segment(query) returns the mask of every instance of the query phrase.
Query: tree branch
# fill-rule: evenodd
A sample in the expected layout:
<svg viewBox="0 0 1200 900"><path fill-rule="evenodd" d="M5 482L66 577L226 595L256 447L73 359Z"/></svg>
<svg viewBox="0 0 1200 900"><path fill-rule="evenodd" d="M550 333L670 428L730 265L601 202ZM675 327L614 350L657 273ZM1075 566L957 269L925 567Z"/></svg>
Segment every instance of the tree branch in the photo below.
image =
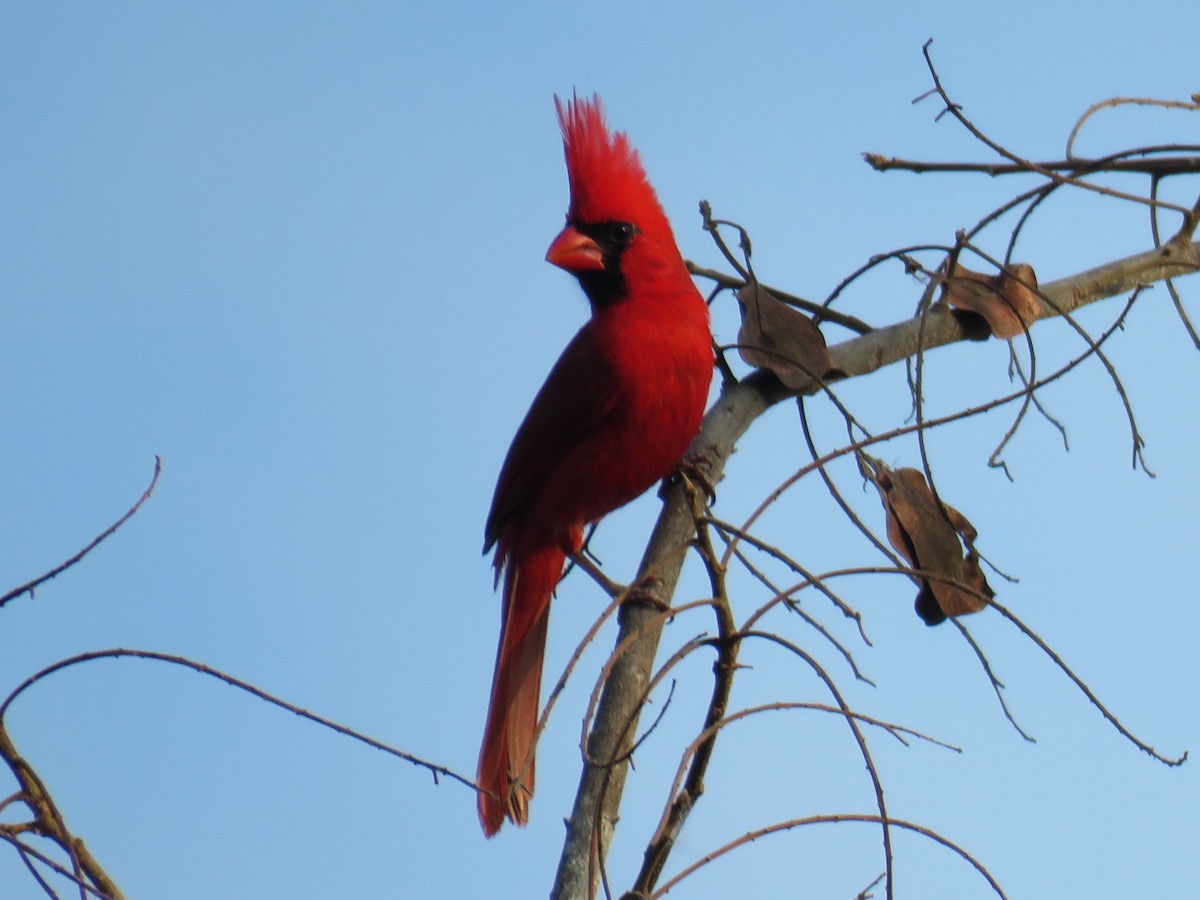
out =
<svg viewBox="0 0 1200 900"><path fill-rule="evenodd" d="M128 520L132 518L151 497L155 489L162 470L162 462L160 457L156 456L154 469L149 485L135 503L118 519L67 560L28 582L10 590L0 597L0 606L25 594L32 596L37 588L78 563L101 543L122 527Z"/></svg>
<svg viewBox="0 0 1200 900"><path fill-rule="evenodd" d="M683 552L696 530L687 491L678 483L665 492L663 507L640 565L639 579L651 571L654 577L642 587L653 603L626 603L620 611L617 645L629 645L611 669L588 742L588 751L551 897L555 900L582 900L596 895L601 860L605 859L618 813L628 762L625 753L631 744L664 622L657 612L670 601L682 567ZM1200 271L1200 243L1177 238L1158 248L1043 285L1040 319L1068 313L1088 304L1128 292L1139 286ZM775 404L798 393L811 394L821 389L816 380L798 392L787 389L769 371L757 370L740 381L727 385L707 416L685 459L712 484L717 484L736 443L757 417ZM936 304L925 317L906 320L830 347L834 366L849 377L863 375L932 348L973 338L968 327L943 304Z"/></svg>
<svg viewBox="0 0 1200 900"><path fill-rule="evenodd" d="M101 895L112 900L123 900L124 895L88 850L83 841L70 832L45 786L34 770L19 753L12 742L2 721L0 721L0 756L8 765L20 787L20 799L31 811L33 818L26 830L45 837L57 844L70 857L75 876L87 890L93 884ZM15 830L24 826L2 826L8 829Z"/></svg>
<svg viewBox="0 0 1200 900"><path fill-rule="evenodd" d="M1159 176L1200 173L1200 155L1154 157L1139 159L1089 159L1075 158L1031 163L1038 169L1079 175L1098 171L1147 174ZM892 157L865 151L862 158L876 171L900 170L916 173L977 173L992 176L1011 174L1037 174L1025 163L1002 162L984 163L959 162L955 163L919 161Z"/></svg>

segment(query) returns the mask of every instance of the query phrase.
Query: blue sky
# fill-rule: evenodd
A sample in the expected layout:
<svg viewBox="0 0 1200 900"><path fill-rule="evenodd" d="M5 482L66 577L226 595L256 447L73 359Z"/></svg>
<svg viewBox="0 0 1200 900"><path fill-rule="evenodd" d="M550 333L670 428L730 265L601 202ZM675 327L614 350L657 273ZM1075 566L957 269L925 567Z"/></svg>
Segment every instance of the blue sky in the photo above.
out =
<svg viewBox="0 0 1200 900"><path fill-rule="evenodd" d="M552 94L597 92L640 150L687 257L720 265L694 211L700 198L750 228L762 279L819 298L873 253L913 243L945 242L1028 182L870 172L861 151L931 159L981 159L985 153L931 103L909 104L930 86L919 48L929 37L945 84L984 130L1029 157L1059 157L1073 119L1091 103L1117 94L1185 98L1196 90L1194 10L1154 2L1122 16L1082 3L1010 5L981 14L965 4L606 4L215 4L8 4L0 14L0 162L5 215L0 220L0 502L0 581L15 586L72 554L137 498L160 454L165 467L156 496L134 521L72 572L0 610L0 691L65 655L118 646L184 654L463 774L473 774L499 622L488 562L477 554L496 469L527 403L587 308L573 281L541 259L565 212L566 188ZM578 771L579 717L612 635L606 631L563 697L542 741L532 825L483 841L469 792L187 671L125 659L62 672L21 697L7 718L13 738L51 786L68 820L131 897L530 897L548 892ZM1021 583L991 579L1000 599L1048 640L1130 728L1167 755L1200 748L1193 583L1197 358L1160 288L1146 293L1109 349L1136 412L1155 479L1133 470L1122 404L1095 363L1044 395L1071 435L1069 454L1043 419L1027 421L1008 453L1014 483L985 466L1012 413L996 412L930 436L940 490L978 526L985 553ZM1039 652L994 614L971 622L1032 745L1007 725L971 651L947 628L928 630L913 616L908 582L876 579L847 587L875 643L854 653L877 687L856 684L816 635L779 621L824 660L858 708L962 746L963 754L872 737L892 813L936 829L979 857L1013 896L1186 896L1199 877L1196 764L1169 771L1122 740ZM843 724L796 712L732 728L667 872L758 826L815 813L872 811L872 791ZM768 838L710 867L670 896L853 896L883 870L876 831L842 824ZM1052 202L1017 248L1045 282L1150 246L1143 209L1084 196ZM639 756L611 863L615 885L626 884L660 808L679 742L699 720L707 658L688 665L661 731ZM809 478L763 521L764 534L818 570L878 562ZM717 512L738 522L807 458L793 406L759 421L730 465ZM930 356L926 389L931 409L948 411L1009 389L1003 346L958 347ZM905 835L897 839L898 897L985 897L986 885L948 851ZM1164 141L1200 143L1196 114L1117 110L1084 130L1079 153ZM734 702L828 700L809 673L758 650ZM554 605L547 671L557 673L604 601L598 589L572 575ZM657 509L649 497L611 517L594 544L614 578L629 576ZM842 396L882 432L908 414L902 369L843 386ZM851 308L878 325L908 316L920 287L891 269L863 282ZM1043 365L1079 352L1078 337L1054 322L1036 329ZM0 897L38 896L16 854L0 851ZM876 502L843 466L837 476L877 526ZM712 626L694 615L667 629L675 645ZM727 297L714 315L719 338L733 340L737 318ZM915 445L896 442L878 454L894 465L914 464ZM1119 308L1112 300L1080 318L1099 333ZM813 406L825 447L839 441L835 419ZM809 603L849 643L855 635L815 599ZM694 563L680 597L705 592ZM742 615L763 601L743 583ZM1194 202L1196 183L1167 195Z"/></svg>

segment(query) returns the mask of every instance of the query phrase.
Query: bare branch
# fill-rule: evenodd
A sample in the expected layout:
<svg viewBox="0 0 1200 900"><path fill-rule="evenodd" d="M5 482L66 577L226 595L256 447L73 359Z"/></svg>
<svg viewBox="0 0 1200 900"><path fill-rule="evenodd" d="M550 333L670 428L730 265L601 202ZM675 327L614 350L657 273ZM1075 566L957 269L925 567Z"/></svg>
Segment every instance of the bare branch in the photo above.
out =
<svg viewBox="0 0 1200 900"><path fill-rule="evenodd" d="M621 742L628 741L629 725L636 720L661 633L660 610L669 605L683 560L677 548L688 545L695 529L690 500L678 484L664 492L664 506L643 557L641 572L654 571L655 577L647 590L654 604L627 603L620 608L618 644L627 646L605 683L596 719L588 740L588 756L595 761L619 758ZM594 859L606 857L624 782L625 767L602 768L585 763L552 895L559 900L590 897L594 889ZM1200 244L1175 240L1158 248L1040 286L1044 304L1038 318L1056 316L1152 282L1200 270ZM740 437L766 409L796 393L814 393L821 389L816 381L800 392L789 391L771 374L760 370L724 388L685 459L712 484L719 483L725 464ZM926 350L971 338L964 324L944 307L937 306L922 320L912 319L879 329L829 348L835 365L850 378L912 356L920 347Z"/></svg>
<svg viewBox="0 0 1200 900"><path fill-rule="evenodd" d="M139 499L117 520L70 558L42 575L0 596L0 606L27 593L32 596L37 587L54 578L79 562L102 542L113 534L131 518L151 496L155 488L162 469L161 458L156 456L153 474L149 484Z"/></svg>
<svg viewBox="0 0 1200 900"><path fill-rule="evenodd" d="M718 848L684 869L651 895L653 900L665 896L668 892L703 866L739 847L765 836L805 826L823 824L834 824L847 822L877 824L914 832L927 838L952 851L972 866L985 880L994 893L1002 899L1007 896L994 878L983 865L964 849L928 828L909 821L872 815L854 814L820 815L793 819L750 832Z"/></svg>
<svg viewBox="0 0 1200 900"><path fill-rule="evenodd" d="M474 782L446 767L425 760L278 697L250 683L207 665L178 655L126 648L113 648L78 654L45 667L22 681L0 704L0 723L4 719L12 703L29 688L50 675L68 668L101 659L133 658L167 663L185 668L216 679L287 711L395 757L428 770L433 776L435 781L444 776L475 790L480 790Z"/></svg>
<svg viewBox="0 0 1200 900"><path fill-rule="evenodd" d="M1200 173L1200 156L1168 156L1133 159L1119 158L1088 159L1078 158L1043 161L994 163L958 162L930 162L891 157L875 153L863 152L864 160L876 171L906 171L914 173L971 173L992 176L1054 172L1067 172L1073 178L1097 172L1129 173L1162 176ZM1170 147L1172 151L1200 151L1200 146L1179 145Z"/></svg>

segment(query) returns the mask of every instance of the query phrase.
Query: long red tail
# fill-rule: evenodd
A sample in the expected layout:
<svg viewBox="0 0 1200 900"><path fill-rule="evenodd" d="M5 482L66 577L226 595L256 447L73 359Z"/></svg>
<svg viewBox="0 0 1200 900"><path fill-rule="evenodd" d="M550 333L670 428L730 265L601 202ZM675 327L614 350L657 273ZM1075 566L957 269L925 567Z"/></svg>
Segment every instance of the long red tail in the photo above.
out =
<svg viewBox="0 0 1200 900"><path fill-rule="evenodd" d="M482 828L489 838L499 830L506 814L516 825L524 825L528 817L528 803L533 792L535 776L533 746L540 703L540 683L546 640L550 598L562 573L566 555L551 542L544 546L514 548L506 563L501 630L488 714L478 763L477 784L489 793L478 793L478 811Z"/></svg>

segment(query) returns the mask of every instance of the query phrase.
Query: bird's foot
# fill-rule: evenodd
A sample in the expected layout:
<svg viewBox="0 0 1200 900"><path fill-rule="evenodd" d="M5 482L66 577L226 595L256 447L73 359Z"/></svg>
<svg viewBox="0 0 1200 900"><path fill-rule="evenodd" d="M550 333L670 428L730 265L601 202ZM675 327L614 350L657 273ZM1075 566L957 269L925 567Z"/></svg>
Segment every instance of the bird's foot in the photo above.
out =
<svg viewBox="0 0 1200 900"><path fill-rule="evenodd" d="M689 457L682 460L664 480L659 492L660 498L664 498L668 489L676 484L682 484L684 488L693 499L693 505L700 507L711 506L716 502L715 485L706 472L707 461L701 457ZM706 502L698 503L701 492Z"/></svg>

